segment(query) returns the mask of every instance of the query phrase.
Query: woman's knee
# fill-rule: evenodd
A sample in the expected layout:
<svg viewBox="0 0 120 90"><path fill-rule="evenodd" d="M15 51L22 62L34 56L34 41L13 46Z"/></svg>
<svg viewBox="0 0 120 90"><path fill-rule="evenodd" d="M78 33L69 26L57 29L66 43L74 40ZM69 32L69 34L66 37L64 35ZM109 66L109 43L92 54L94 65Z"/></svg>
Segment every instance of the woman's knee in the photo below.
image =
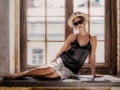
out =
<svg viewBox="0 0 120 90"><path fill-rule="evenodd" d="M48 67L48 71L52 72L50 73L55 72L54 68L50 67Z"/></svg>

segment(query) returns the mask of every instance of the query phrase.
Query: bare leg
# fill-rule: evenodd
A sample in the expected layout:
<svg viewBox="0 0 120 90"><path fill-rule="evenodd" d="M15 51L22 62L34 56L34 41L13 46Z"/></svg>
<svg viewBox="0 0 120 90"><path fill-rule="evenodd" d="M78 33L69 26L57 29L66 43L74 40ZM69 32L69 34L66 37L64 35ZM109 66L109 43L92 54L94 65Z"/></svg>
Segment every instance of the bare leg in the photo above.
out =
<svg viewBox="0 0 120 90"><path fill-rule="evenodd" d="M57 78L60 76L55 72L50 73L49 74L42 76L46 78L52 78L50 79Z"/></svg>
<svg viewBox="0 0 120 90"><path fill-rule="evenodd" d="M59 75L55 72L53 72L48 74L40 76L36 76L33 78L38 79L42 79L40 80L49 79L58 79L59 77Z"/></svg>
<svg viewBox="0 0 120 90"><path fill-rule="evenodd" d="M39 76L47 75L56 71L52 68L47 66L45 67L38 67L29 71L22 72L17 74L13 74L8 77L11 79L13 79L27 76L32 76L30 77Z"/></svg>

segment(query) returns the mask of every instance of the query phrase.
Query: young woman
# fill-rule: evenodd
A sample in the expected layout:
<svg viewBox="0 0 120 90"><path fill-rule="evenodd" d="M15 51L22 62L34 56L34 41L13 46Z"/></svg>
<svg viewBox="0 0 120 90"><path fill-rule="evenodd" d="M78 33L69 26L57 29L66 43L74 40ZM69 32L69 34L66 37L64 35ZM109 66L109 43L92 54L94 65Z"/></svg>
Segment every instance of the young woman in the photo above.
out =
<svg viewBox="0 0 120 90"><path fill-rule="evenodd" d="M33 77L40 77L53 79L54 78L59 78L64 79L68 78L73 75L77 75L77 74L83 65L85 60L86 60L87 56L91 57L90 58L89 62L91 66L91 71L94 78L96 76L95 65L95 57L97 41L96 36L90 35L87 31L85 26L88 21L88 16L85 14L80 12L76 12L72 14L68 21L68 25L73 28L77 29L80 32L76 34L70 34L66 40L64 44L58 53L55 58L51 63L44 66L37 67L29 71L22 72L20 73L12 74L6 78L13 79L15 79L28 76Z"/></svg>

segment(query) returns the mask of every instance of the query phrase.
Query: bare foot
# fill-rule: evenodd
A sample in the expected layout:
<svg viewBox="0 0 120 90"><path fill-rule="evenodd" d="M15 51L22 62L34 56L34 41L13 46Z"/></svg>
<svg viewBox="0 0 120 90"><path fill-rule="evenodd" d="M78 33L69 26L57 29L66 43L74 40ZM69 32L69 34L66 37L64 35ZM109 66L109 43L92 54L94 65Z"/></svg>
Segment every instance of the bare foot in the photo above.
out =
<svg viewBox="0 0 120 90"><path fill-rule="evenodd" d="M19 74L15 73L17 74L12 74L7 77L10 79L15 79L21 77L21 74Z"/></svg>
<svg viewBox="0 0 120 90"><path fill-rule="evenodd" d="M11 75L9 76L5 76L4 75L3 80L7 81L5 80L21 80L25 78L23 77L19 77L15 75Z"/></svg>
<svg viewBox="0 0 120 90"><path fill-rule="evenodd" d="M20 80L24 78L27 71L25 72L18 73L12 74L8 75L10 76L6 76L2 79L7 80L12 80L16 79Z"/></svg>

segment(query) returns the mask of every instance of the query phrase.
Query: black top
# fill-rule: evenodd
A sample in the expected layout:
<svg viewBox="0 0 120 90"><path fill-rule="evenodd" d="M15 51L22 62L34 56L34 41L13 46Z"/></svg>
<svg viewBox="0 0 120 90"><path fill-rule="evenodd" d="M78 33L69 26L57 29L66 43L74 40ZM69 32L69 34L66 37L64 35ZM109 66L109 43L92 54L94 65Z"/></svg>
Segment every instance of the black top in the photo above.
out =
<svg viewBox="0 0 120 90"><path fill-rule="evenodd" d="M89 41L86 45L82 46L80 46L77 40L77 37L76 40L74 40L71 44L71 48L67 51L63 52L61 55L61 57L63 61L64 66L66 67L74 73L77 74L81 68L85 61L87 57L91 50L90 39L89 40ZM77 35L78 37L78 34ZM90 38L90 35L89 36Z"/></svg>

